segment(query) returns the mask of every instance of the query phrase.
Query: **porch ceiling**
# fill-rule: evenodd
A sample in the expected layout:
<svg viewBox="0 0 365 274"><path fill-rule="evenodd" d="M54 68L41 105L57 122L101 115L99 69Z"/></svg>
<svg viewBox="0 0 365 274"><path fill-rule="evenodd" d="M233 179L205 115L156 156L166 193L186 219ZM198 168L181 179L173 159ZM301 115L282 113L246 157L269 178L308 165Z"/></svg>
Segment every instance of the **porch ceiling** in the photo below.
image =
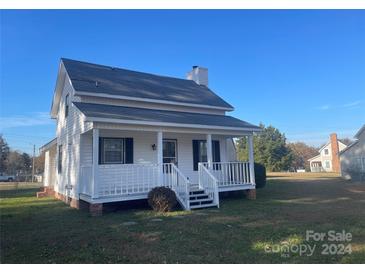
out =
<svg viewBox="0 0 365 274"><path fill-rule="evenodd" d="M256 132L261 131L261 128L246 122L230 116L222 115L205 114L171 111L128 107L86 103L74 102L75 106L86 116L87 121L113 123L130 124L134 124L152 126L166 126L179 127L202 128L237 130Z"/></svg>

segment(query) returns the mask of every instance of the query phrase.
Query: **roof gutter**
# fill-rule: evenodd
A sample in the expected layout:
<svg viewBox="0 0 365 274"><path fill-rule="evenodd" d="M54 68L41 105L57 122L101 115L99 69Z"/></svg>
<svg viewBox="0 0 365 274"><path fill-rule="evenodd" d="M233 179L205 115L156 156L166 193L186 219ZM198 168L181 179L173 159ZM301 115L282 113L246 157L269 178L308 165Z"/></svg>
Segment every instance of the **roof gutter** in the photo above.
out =
<svg viewBox="0 0 365 274"><path fill-rule="evenodd" d="M78 96L85 96L98 97L114 99L128 100L133 101L137 101L151 103L155 103L172 105L183 106L196 107L200 108L213 109L229 111L233 111L235 109L234 108L214 106L209 105L205 105L190 103L184 103L180 102L163 100L153 99L140 98L136 97L118 95L114 95L106 93L95 93L84 91L76 91L75 89L75 95Z"/></svg>
<svg viewBox="0 0 365 274"><path fill-rule="evenodd" d="M354 136L356 139L360 139L359 138L361 134L365 129L365 123L360 129Z"/></svg>
<svg viewBox="0 0 365 274"><path fill-rule="evenodd" d="M254 133L254 132L258 133L262 131L262 129L261 128L251 127L231 127L217 126L213 126L197 124L190 124L162 122L150 122L135 120L116 119L106 118L90 117L86 117L84 122L101 122L106 123L129 124L135 125L156 126L177 127L192 128L205 129L222 130L241 131L250 132Z"/></svg>
<svg viewBox="0 0 365 274"><path fill-rule="evenodd" d="M53 139L41 147L39 148L39 152L42 153L48 150L53 146L57 144L57 138L55 138Z"/></svg>

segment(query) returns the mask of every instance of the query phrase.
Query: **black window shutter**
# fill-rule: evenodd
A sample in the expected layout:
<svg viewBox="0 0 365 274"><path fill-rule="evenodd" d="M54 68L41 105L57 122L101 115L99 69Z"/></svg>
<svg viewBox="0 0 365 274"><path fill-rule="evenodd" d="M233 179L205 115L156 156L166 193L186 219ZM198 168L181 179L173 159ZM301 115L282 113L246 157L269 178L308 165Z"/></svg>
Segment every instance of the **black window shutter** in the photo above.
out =
<svg viewBox="0 0 365 274"><path fill-rule="evenodd" d="M193 170L196 171L198 170L199 154L199 141L197 140L193 140Z"/></svg>
<svg viewBox="0 0 365 274"><path fill-rule="evenodd" d="M220 159L220 144L218 140L214 140L212 141L213 153L213 162L218 162L222 161Z"/></svg>
<svg viewBox="0 0 365 274"><path fill-rule="evenodd" d="M128 164L133 164L133 138L125 138L125 163Z"/></svg>

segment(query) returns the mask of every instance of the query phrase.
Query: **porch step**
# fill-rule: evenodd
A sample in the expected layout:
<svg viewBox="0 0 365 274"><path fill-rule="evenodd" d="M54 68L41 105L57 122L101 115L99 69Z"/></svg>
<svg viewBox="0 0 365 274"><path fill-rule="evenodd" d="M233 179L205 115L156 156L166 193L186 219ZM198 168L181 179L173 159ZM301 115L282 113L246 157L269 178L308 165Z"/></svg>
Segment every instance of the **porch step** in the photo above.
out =
<svg viewBox="0 0 365 274"><path fill-rule="evenodd" d="M213 202L213 199L211 198L203 198L205 199L194 200L190 200L190 205L202 205L209 204Z"/></svg>
<svg viewBox="0 0 365 274"><path fill-rule="evenodd" d="M189 192L189 201L190 209L194 209L210 207L216 206L217 205L213 203L213 199L209 197L209 196L205 191L204 189L200 189L198 185L194 185L193 187L190 187Z"/></svg>
<svg viewBox="0 0 365 274"><path fill-rule="evenodd" d="M190 206L190 209L197 209L202 208L215 207L216 205L212 203L210 204L196 205L194 205Z"/></svg>
<svg viewBox="0 0 365 274"><path fill-rule="evenodd" d="M189 192L190 196L198 195L201 194L205 194L205 191L200 189L196 190L192 190L194 191L190 190Z"/></svg>
<svg viewBox="0 0 365 274"><path fill-rule="evenodd" d="M190 200L204 199L209 197L207 194L203 193L201 194L196 194L190 195L189 199L190 197Z"/></svg>

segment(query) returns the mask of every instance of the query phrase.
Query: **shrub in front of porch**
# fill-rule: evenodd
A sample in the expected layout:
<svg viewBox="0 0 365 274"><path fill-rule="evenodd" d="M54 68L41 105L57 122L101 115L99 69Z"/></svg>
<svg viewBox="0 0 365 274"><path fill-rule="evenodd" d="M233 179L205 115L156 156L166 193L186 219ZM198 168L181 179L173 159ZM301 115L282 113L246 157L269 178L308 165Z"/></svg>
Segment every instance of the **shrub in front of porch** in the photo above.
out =
<svg viewBox="0 0 365 274"><path fill-rule="evenodd" d="M177 204L177 200L175 192L169 188L165 187L154 187L148 194L148 202L152 209L158 212L165 212L172 211L172 210Z"/></svg>
<svg viewBox="0 0 365 274"><path fill-rule="evenodd" d="M256 162L254 166L255 172L255 178L256 188L263 188L266 184L266 169L264 165L257 163Z"/></svg>

